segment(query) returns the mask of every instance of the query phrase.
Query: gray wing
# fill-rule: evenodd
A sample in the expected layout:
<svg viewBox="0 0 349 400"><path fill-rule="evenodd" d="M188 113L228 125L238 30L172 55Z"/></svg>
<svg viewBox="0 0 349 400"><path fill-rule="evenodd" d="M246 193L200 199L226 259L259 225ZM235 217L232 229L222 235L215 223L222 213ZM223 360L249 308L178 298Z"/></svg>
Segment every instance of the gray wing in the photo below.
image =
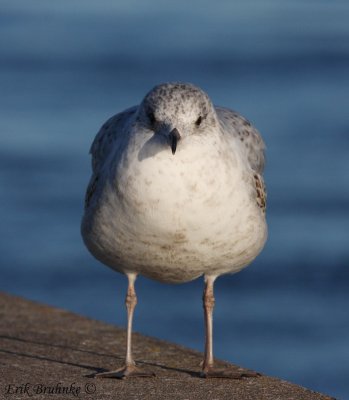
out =
<svg viewBox="0 0 349 400"><path fill-rule="evenodd" d="M96 174L106 159L112 146L111 144L121 136L124 132L125 127L130 117L134 114L137 109L137 106L135 106L115 115L106 121L101 128L97 134L92 144L90 149L90 153L92 156L92 169L94 174Z"/></svg>
<svg viewBox="0 0 349 400"><path fill-rule="evenodd" d="M221 122L227 131L230 132L240 140L243 148L245 149L247 158L253 172L253 180L256 193L256 202L265 214L266 211L266 206L267 194L265 184L262 176L265 164L265 144L259 132L253 127L249 121L234 111L220 107L216 107L217 114Z"/></svg>
<svg viewBox="0 0 349 400"><path fill-rule="evenodd" d="M260 134L251 124L248 120L234 111L221 107L216 107L216 111L220 121L228 131L231 131L233 135L237 136L244 146L248 160L252 169L259 174L262 174L265 166L265 145Z"/></svg>
<svg viewBox="0 0 349 400"><path fill-rule="evenodd" d="M85 197L85 209L88 208L95 197L98 190L100 179L100 171L111 150L113 147L113 143L122 137L129 122L131 117L137 109L137 105L113 116L105 122L97 134L90 148L90 153L92 156L92 168L93 172L89 183L87 189Z"/></svg>

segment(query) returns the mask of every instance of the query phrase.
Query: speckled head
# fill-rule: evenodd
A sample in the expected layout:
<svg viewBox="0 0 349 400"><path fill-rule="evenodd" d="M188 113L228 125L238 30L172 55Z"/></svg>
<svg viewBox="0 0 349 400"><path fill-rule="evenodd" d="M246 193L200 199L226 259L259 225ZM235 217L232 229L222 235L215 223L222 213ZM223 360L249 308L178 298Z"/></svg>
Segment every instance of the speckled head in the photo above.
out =
<svg viewBox="0 0 349 400"><path fill-rule="evenodd" d="M217 119L214 107L211 102L207 94L199 88L189 83L165 83L156 86L145 96L139 108L139 118L143 125L156 133L168 136L169 138L173 154L176 150L176 145L178 140L183 139L188 136L205 132L206 128L215 126Z"/></svg>

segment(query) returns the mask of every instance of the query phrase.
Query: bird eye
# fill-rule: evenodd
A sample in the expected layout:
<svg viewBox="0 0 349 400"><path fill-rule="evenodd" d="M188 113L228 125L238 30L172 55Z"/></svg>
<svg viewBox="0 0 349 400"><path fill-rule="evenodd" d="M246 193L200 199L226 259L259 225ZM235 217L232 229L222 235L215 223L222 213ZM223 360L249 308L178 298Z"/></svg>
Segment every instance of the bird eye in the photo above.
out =
<svg viewBox="0 0 349 400"><path fill-rule="evenodd" d="M148 115L149 120L151 124L154 124L156 120L155 116L153 112L149 112Z"/></svg>
<svg viewBox="0 0 349 400"><path fill-rule="evenodd" d="M195 123L197 125L195 126L200 126L200 125L202 121L202 117L200 116L199 116Z"/></svg>

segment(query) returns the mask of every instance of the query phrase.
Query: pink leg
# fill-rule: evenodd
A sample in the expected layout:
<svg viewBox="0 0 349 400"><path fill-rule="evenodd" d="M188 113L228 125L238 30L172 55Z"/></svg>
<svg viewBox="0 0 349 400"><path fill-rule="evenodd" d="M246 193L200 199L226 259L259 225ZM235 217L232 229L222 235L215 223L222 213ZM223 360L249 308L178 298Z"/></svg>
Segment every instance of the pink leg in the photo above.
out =
<svg viewBox="0 0 349 400"><path fill-rule="evenodd" d="M223 378L240 379L243 377L253 377L259 375L253 371L232 367L220 369L214 368L213 347L213 311L215 303L213 287L216 276L205 276L205 286L203 296L203 302L205 322L205 347L204 360L202 366L201 376L207 378Z"/></svg>
<svg viewBox="0 0 349 400"><path fill-rule="evenodd" d="M203 372L205 373L209 371L213 366L214 362L213 355L213 310L215 303L213 288L215 277L205 277L205 286L203 296L204 317L205 321L205 352L203 364Z"/></svg>
<svg viewBox="0 0 349 400"><path fill-rule="evenodd" d="M134 285L137 275L132 273L127 274L128 280L128 288L125 302L127 310L127 316L128 320L127 327L127 340L126 351L125 366L117 370L98 374L96 374L96 377L107 378L117 378L121 379L129 377L150 377L155 375L155 374L144 371L140 368L136 366L135 362L132 356L132 326L134 310L137 303L137 299L135 290Z"/></svg>

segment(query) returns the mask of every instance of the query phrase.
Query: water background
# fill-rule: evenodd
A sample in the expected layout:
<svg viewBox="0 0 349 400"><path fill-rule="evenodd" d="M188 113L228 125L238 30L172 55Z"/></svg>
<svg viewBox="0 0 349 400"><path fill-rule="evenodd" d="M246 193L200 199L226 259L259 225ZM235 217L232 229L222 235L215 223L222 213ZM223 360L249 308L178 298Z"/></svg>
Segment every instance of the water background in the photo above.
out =
<svg viewBox="0 0 349 400"><path fill-rule="evenodd" d="M152 85L165 81L190 81L208 92L215 104L233 108L249 118L262 133L267 144L267 167L269 240L264 251L251 266L239 274L220 278L216 285L215 333L214 342L217 357L342 398L349 392L349 320L348 316L349 292L349 2L340 0L324 1L243 0L214 2L202 1L184 2L89 0L78 2L63 0L58 2L2 0L0 6L0 241L1 289L115 324L125 325L124 297L127 279L96 262L83 246L79 231L85 189L90 173L89 145L100 126L109 116L139 102ZM135 330L197 349L203 350L202 279L175 287L140 278L137 282L139 303L135 315Z"/></svg>

